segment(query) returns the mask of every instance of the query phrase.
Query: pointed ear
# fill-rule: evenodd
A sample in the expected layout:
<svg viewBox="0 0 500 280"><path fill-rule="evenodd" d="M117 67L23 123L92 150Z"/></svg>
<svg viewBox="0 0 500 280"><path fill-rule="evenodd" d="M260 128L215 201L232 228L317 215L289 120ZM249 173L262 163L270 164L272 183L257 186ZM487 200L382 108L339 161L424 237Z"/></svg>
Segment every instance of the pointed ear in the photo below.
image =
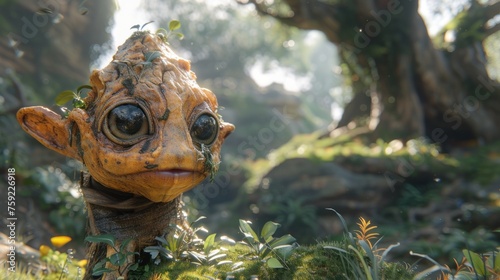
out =
<svg viewBox="0 0 500 280"><path fill-rule="evenodd" d="M23 129L46 147L66 156L79 160L81 160L76 147L70 145L71 123L68 119L64 119L56 113L44 107L38 106L21 108L17 113L17 119Z"/></svg>

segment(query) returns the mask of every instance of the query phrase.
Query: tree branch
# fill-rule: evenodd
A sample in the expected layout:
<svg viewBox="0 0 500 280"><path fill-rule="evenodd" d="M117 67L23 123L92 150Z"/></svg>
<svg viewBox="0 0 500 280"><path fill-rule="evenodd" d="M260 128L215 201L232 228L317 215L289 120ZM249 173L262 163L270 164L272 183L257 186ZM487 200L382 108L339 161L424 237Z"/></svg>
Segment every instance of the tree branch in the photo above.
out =
<svg viewBox="0 0 500 280"><path fill-rule="evenodd" d="M345 7L339 4L330 4L317 0L312 0L307 2L300 0L283 0L288 6L292 12L290 16L277 14L272 12L267 5L258 0L251 0L245 1L237 0L241 4L247 4L252 3L259 14L272 17L284 24L305 30L318 30L324 33L330 41L336 44L341 43L338 35L341 25L336 16L340 14L345 15Z"/></svg>
<svg viewBox="0 0 500 280"><path fill-rule="evenodd" d="M483 39L485 39L491 35L499 31L500 31L500 24L497 24L493 26L487 29L486 28L485 34L485 38Z"/></svg>
<svg viewBox="0 0 500 280"><path fill-rule="evenodd" d="M497 15L500 14L500 2L495 2L497 3L487 6L486 6L483 8L487 11L485 13L486 17L485 21L487 21L491 19Z"/></svg>

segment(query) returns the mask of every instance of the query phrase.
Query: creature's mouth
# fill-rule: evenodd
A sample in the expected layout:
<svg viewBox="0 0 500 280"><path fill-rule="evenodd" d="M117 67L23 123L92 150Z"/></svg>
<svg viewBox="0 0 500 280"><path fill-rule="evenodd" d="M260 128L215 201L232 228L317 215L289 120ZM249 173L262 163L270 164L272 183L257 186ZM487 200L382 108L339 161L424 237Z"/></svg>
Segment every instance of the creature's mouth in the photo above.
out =
<svg viewBox="0 0 500 280"><path fill-rule="evenodd" d="M167 183L174 188L177 184L183 185L188 182L198 177L202 176L202 173L194 170L174 168L175 169L170 169L150 171L142 172L137 174L147 180L152 180L158 182L162 182Z"/></svg>
<svg viewBox="0 0 500 280"><path fill-rule="evenodd" d="M168 169L166 170L154 171L150 171L150 172L159 177L164 177L165 179L180 178L188 177L193 175L198 172L192 170L178 169Z"/></svg>

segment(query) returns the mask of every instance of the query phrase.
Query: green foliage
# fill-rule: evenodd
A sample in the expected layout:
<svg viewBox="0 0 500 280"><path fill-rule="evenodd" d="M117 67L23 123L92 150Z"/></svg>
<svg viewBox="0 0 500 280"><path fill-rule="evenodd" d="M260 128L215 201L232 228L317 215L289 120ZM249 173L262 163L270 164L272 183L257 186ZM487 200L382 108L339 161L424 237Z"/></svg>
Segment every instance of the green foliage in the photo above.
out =
<svg viewBox="0 0 500 280"><path fill-rule="evenodd" d="M65 117L69 116L68 115L70 110L69 111L66 107L62 107L65 104L70 101L72 101L72 109L78 108L82 109L86 109L87 105L83 99L82 94L84 90L92 90L92 87L89 85L82 85L77 88L76 92L69 90L64 91L59 94L55 99L55 104L61 107L62 112L63 110L64 116Z"/></svg>
<svg viewBox="0 0 500 280"><path fill-rule="evenodd" d="M484 252L496 247L500 244L496 241L493 233L481 227L478 227L468 232L456 229L452 229L448 234L439 237L439 243L431 243L426 240L416 241L409 244L409 249L413 251L424 252L431 258L447 262L453 259L460 259L462 255L462 248L468 248L474 251Z"/></svg>
<svg viewBox="0 0 500 280"><path fill-rule="evenodd" d="M180 21L176 20L171 20L168 24L168 31L163 28L159 28L156 32L157 35L160 36L165 43L169 43L168 42L169 37L173 36L177 36L179 40L183 40L184 36L183 34L179 32L175 32L175 30L178 30L181 26L181 25Z"/></svg>
<svg viewBox="0 0 500 280"><path fill-rule="evenodd" d="M187 261L195 265L214 266L218 266L233 263L226 259L226 248L222 247L220 243L215 241L216 234L211 234L207 236L205 240L199 239L196 234L199 232L208 232L204 227L200 227L192 228L193 224L205 218L202 216L193 222L189 228L183 228L178 225L172 225L174 230L164 237L157 237L156 239L160 244L156 246L149 246L144 249L144 252L149 253L153 264L158 266L162 261L171 262Z"/></svg>
<svg viewBox="0 0 500 280"><path fill-rule="evenodd" d="M379 240L373 244L369 241L379 235L373 231L377 226L370 226L370 221L360 218L359 228L354 235L349 231L345 220L338 212L330 208L328 210L335 212L341 221L344 228L344 238L345 242L342 247L334 246L324 246L324 248L334 250L338 253L342 260L343 269L342 270L345 276L349 279L365 279L369 280L378 279L386 279L387 268L386 258L391 249L400 245L398 244L392 245L385 249L377 247Z"/></svg>
<svg viewBox="0 0 500 280"><path fill-rule="evenodd" d="M48 212L50 221L60 234L61 233L72 236L81 236L85 229L85 221L84 206L79 189L78 184L73 182L60 168L54 168L53 166L35 168L23 183L30 188L28 193L28 187L19 193L24 196L30 196L36 199L42 209Z"/></svg>
<svg viewBox="0 0 500 280"><path fill-rule="evenodd" d="M498 257L499 248L487 253L481 254L465 249L462 250L463 257L461 262L459 264L455 259L455 273L447 266L443 266L430 257L429 256L410 252L411 254L428 260L435 265L419 273L415 276L415 280L427 279L430 274L439 271L442 277L438 278L444 280L453 279L476 280L495 280L500 278L500 257Z"/></svg>
<svg viewBox="0 0 500 280"><path fill-rule="evenodd" d="M240 226L240 230L245 236L243 243L253 250L254 256L259 260L266 263L269 268L280 268L287 267L286 261L296 247L295 238L289 234L283 236L278 238L272 237L280 225L276 223L269 221L264 225L259 235L257 235L250 225L250 222L240 219L239 222ZM268 255L272 253L273 256Z"/></svg>
<svg viewBox="0 0 500 280"><path fill-rule="evenodd" d="M48 280L55 279L81 279L83 275L83 270L81 266L78 261L73 258L75 253L73 249L68 249L66 253L55 250L50 249L48 253L40 257L40 259L47 268L46 269L50 272L50 276L43 278Z"/></svg>
<svg viewBox="0 0 500 280"><path fill-rule="evenodd" d="M142 26L138 24L131 27L130 29L136 29L136 31L143 31L145 26L146 26L154 22L155 21L150 21L146 23L142 25Z"/></svg>
<svg viewBox="0 0 500 280"><path fill-rule="evenodd" d="M471 1L472 3L469 7L460 12L455 16L445 26L433 39L435 44L452 52L456 48L461 48L473 45L478 42L482 42L486 37L485 18L487 18L488 9L490 9L489 5L481 5L475 1ZM448 33L453 33L454 40L448 42L444 40Z"/></svg>
<svg viewBox="0 0 500 280"><path fill-rule="evenodd" d="M203 155L202 161L203 159L204 161L204 172L208 172L210 181L213 182L214 179L217 172L218 171L220 162L214 162L212 152L210 148L204 144L202 142L200 148Z"/></svg>
<svg viewBox="0 0 500 280"><path fill-rule="evenodd" d="M248 279L253 276L264 279L366 279L364 273L356 274L351 271L355 265L359 268L363 262L369 269L372 262L381 265L377 273L381 276L373 279L411 279L413 272L403 265L383 261L391 247L379 255L375 245L371 247L366 241L373 238L376 234L371 231L375 228L363 219L358 233L363 236L364 240L356 239L351 235L351 239L347 238L341 242L320 244L311 246L299 246L291 245L295 239L288 234L278 238L273 237L279 225L273 222L267 222L259 232L255 231L247 221L240 220L240 230L245 236L243 241L228 247L226 252L228 259L233 260L233 264L216 267L198 266L200 267L187 266L185 262L170 262L163 270L160 279L197 279L201 278L218 279ZM350 250L347 255L332 248L347 248L342 251ZM366 254L360 261L359 254ZM372 252L372 256L368 254L364 250ZM239 265L241 267L235 270L235 265ZM351 266L347 265L345 261L350 262ZM355 247L352 242L358 242ZM288 269L276 269L285 267ZM350 277L356 275L361 277ZM352 249L347 249L349 245ZM266 265L262 265L265 261Z"/></svg>
<svg viewBox="0 0 500 280"><path fill-rule="evenodd" d="M139 252L131 252L126 249L128 245L132 239L127 239L123 241L118 245L116 240L114 236L109 234L102 234L104 235L92 236L88 236L84 239L88 242L103 243L111 247L116 252L107 257L101 260L93 267L92 276L101 276L105 273L111 272L116 270L120 276L124 276L128 271L136 271L139 267L138 263L127 263L127 258L132 255L139 255ZM106 267L106 263L110 263L114 268L110 268Z"/></svg>

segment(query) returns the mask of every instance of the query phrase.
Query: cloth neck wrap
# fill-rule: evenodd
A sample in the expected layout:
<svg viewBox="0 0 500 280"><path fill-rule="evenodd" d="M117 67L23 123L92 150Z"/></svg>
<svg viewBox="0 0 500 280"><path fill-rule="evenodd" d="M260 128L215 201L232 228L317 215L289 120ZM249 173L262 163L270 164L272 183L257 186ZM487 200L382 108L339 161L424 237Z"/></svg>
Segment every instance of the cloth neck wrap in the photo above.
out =
<svg viewBox="0 0 500 280"><path fill-rule="evenodd" d="M169 231L169 225L182 223L183 219L180 211L181 207L179 197L170 202L164 203L154 203L145 198L131 194L118 191L107 188L96 181L87 173L82 174L81 188L87 207L89 219L89 227L90 233L94 235L101 234L111 234L118 239L134 238L139 244L144 243L150 243L155 237L160 236Z"/></svg>

